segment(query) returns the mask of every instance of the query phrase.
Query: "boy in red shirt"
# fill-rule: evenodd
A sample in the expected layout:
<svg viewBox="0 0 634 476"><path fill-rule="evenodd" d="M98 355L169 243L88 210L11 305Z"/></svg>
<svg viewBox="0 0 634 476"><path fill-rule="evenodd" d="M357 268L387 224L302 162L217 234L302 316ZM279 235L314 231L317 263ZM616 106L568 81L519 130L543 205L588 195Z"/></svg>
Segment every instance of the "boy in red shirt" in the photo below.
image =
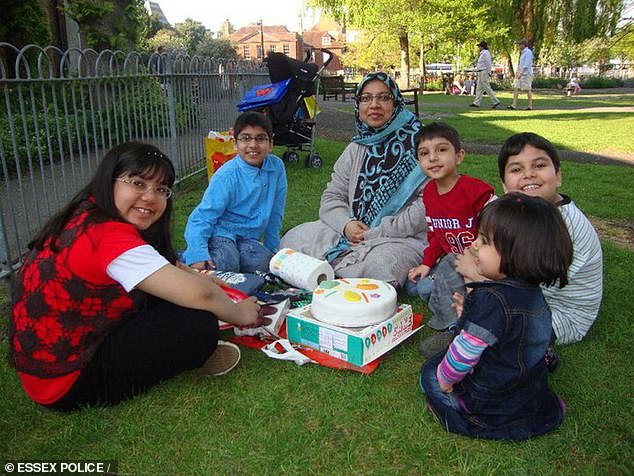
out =
<svg viewBox="0 0 634 476"><path fill-rule="evenodd" d="M432 316L429 326L435 329L444 329L455 321L455 312L451 308L453 292L464 286L464 280L454 269L453 262L456 255L461 254L477 238L476 227L477 216L486 203L495 198L494 189L488 184L476 178L458 173L457 167L463 160L465 152L461 147L459 134L456 129L444 123L436 122L422 128L415 140L418 161L423 172L432 179L426 186L423 192L423 200L426 212L429 245L424 251L422 262L419 266L410 269L405 289L411 295L417 295L429 303Z"/></svg>

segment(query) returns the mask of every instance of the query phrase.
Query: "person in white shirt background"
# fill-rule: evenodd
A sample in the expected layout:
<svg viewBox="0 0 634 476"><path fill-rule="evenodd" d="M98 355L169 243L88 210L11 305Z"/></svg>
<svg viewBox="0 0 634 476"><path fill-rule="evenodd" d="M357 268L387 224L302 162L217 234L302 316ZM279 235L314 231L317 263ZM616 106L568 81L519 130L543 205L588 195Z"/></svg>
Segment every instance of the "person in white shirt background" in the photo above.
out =
<svg viewBox="0 0 634 476"><path fill-rule="evenodd" d="M516 80L514 84L513 99L512 105L507 108L515 110L517 107L517 102L520 90L527 92L527 105L526 110L532 110L532 99L533 61L533 53L526 40L523 39L519 41L520 55L520 59L516 76Z"/></svg>
<svg viewBox="0 0 634 476"><path fill-rule="evenodd" d="M481 106L480 105L485 91L493 103L492 108L494 109L498 107L500 103L490 85L490 74L493 66L491 54L488 49L488 45L485 41L481 41L477 46L479 47L480 51L476 66L477 72L476 95L475 100L468 106L476 108Z"/></svg>

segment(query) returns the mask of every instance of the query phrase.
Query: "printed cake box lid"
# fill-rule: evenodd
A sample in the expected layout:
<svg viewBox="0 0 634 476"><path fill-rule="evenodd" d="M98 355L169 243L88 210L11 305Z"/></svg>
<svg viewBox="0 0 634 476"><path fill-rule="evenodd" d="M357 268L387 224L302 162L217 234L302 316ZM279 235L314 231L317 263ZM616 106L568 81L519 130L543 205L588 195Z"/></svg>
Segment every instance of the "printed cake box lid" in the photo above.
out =
<svg viewBox="0 0 634 476"><path fill-rule="evenodd" d="M347 328L335 326L318 320L312 317L310 310L310 305L300 308L290 310L287 316L287 331L288 339L292 342L307 346L358 366L364 366L387 352L415 333L420 327L414 329L414 320L411 306L407 304L400 304L392 317L380 323L360 328Z"/></svg>

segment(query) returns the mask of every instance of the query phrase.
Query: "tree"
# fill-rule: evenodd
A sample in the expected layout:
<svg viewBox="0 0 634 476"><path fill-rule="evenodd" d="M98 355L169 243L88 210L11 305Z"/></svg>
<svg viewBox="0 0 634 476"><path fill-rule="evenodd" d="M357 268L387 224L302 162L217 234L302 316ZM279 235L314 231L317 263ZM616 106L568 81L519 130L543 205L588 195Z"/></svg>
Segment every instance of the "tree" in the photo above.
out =
<svg viewBox="0 0 634 476"><path fill-rule="evenodd" d="M613 51L614 56L620 58L623 64L626 60L633 64L634 60L634 22L630 21L619 29L613 39L612 51Z"/></svg>
<svg viewBox="0 0 634 476"><path fill-rule="evenodd" d="M370 70L383 69L389 66L393 67L399 63L400 59L398 42L392 35L385 34L374 36L366 34L361 34L359 40L347 46L345 53L343 53L342 58L344 64L354 66L363 70Z"/></svg>
<svg viewBox="0 0 634 476"><path fill-rule="evenodd" d="M50 38L50 32L46 22L46 18L39 0L6 0L0 10L0 42L8 42L19 48L31 44L36 44L42 46L48 45Z"/></svg>
<svg viewBox="0 0 634 476"><path fill-rule="evenodd" d="M214 39L208 31L199 44L195 52L195 54L216 59L238 59L239 57L230 41L226 39Z"/></svg>
<svg viewBox="0 0 634 476"><path fill-rule="evenodd" d="M614 33L623 8L624 0L482 0L477 0L480 5L488 5L490 9L490 19L494 18L503 23L508 29L509 35L503 43L505 53L509 58L517 52L516 41L524 37L528 41L538 57L542 48L556 49L564 45L575 47L590 39L610 36Z"/></svg>
<svg viewBox="0 0 634 476"><path fill-rule="evenodd" d="M421 45L420 50L421 63L424 63L424 53L440 44L449 43L455 47L467 38L476 39L478 32L488 29L481 13L486 11L486 7L474 5L474 0L312 0L313 5L325 10L342 23L348 22L368 32L370 37L384 37L388 35L396 39L399 44L402 85L409 86L410 56L410 43L412 39Z"/></svg>
<svg viewBox="0 0 634 476"><path fill-rule="evenodd" d="M175 51L185 48L180 38L177 34L175 30L171 28L163 28L158 31L153 37L148 39L148 47L152 50L156 50L160 46L166 47L168 51Z"/></svg>
<svg viewBox="0 0 634 476"><path fill-rule="evenodd" d="M182 43L190 54L193 54L208 33L204 25L200 22L188 18L183 22L175 24L175 30Z"/></svg>
<svg viewBox="0 0 634 476"><path fill-rule="evenodd" d="M128 50L136 48L143 36L147 23L148 14L145 10L143 0L66 0L63 10L65 14L74 20L79 26L82 36L89 47L99 50L106 48Z"/></svg>

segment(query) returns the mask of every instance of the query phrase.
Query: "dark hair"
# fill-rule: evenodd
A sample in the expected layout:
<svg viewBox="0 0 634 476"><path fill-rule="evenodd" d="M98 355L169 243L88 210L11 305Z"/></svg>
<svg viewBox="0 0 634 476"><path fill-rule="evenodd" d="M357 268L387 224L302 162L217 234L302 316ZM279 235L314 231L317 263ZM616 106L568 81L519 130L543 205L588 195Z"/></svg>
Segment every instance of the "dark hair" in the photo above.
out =
<svg viewBox="0 0 634 476"><path fill-rule="evenodd" d="M524 132L512 135L504 142L498 155L498 166L500 179L504 180L504 173L506 165L510 156L518 155L523 150L526 145L530 145L545 152L550 157L556 173L560 168L560 160L557 151L550 141L539 135L529 132Z"/></svg>
<svg viewBox="0 0 634 476"><path fill-rule="evenodd" d="M509 277L522 278L535 285L543 283L549 287L559 281L559 287L564 287L568 282L567 272L573 258L573 245L566 225L558 209L552 204L540 197L533 197L516 192L507 194L485 206L478 217L478 233L492 241L501 258L500 271Z"/></svg>
<svg viewBox="0 0 634 476"><path fill-rule="evenodd" d="M270 119L265 115L259 112L251 111L247 111L239 115L236 119L233 126L233 132L234 138L237 138L240 133L244 128L249 126L256 127L260 127L265 130L265 131L271 140L273 137L273 128Z"/></svg>
<svg viewBox="0 0 634 476"><path fill-rule="evenodd" d="M437 138L443 138L449 141L453 146L456 152L461 151L461 142L459 133L454 127L442 122L432 122L422 127L420 131L415 135L414 142L415 148L417 149L420 143L425 140L429 140Z"/></svg>
<svg viewBox="0 0 634 476"><path fill-rule="evenodd" d="M139 142L126 142L112 148L101 161L92 179L64 208L51 218L30 243L29 248L42 249L46 241L51 238L50 248L58 252L56 242L67 223L76 213L83 211L90 212L83 226L110 220L124 221L120 216L115 204L114 195L114 180L125 174L133 175L148 179L158 178L162 184L169 187L173 186L176 176L172 161L155 146ZM140 231L142 238L173 264L176 260L176 255L171 242L170 224L173 199L169 198L163 215L147 229Z"/></svg>

